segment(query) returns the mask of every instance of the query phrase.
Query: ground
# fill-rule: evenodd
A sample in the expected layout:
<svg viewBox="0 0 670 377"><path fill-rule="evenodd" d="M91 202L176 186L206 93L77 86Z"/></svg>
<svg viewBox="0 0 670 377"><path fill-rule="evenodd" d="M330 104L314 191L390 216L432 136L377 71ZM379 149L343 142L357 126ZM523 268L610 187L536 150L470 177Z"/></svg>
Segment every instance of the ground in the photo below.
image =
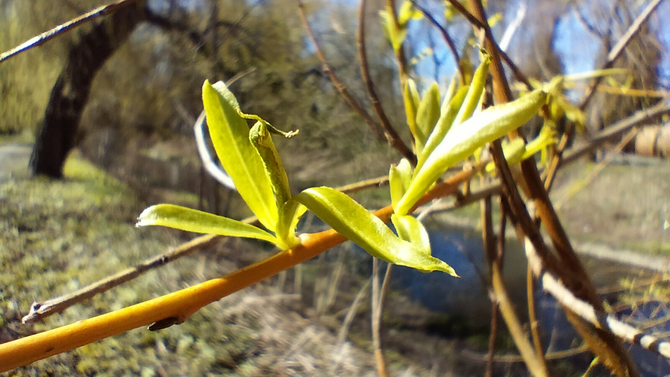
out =
<svg viewBox="0 0 670 377"><path fill-rule="evenodd" d="M133 226L137 214L147 205L135 192L74 154L67 164L65 181L29 180L26 168L31 147L24 144L0 144L0 224L2 265L0 299L1 342L130 305L230 272L269 255L271 251L256 243L231 241L194 254L86 302L35 326L20 325L20 319L32 302L69 292L173 247L193 236L158 228L138 229ZM185 323L160 332L138 329L17 370L20 376L43 372L59 375L219 375L375 375L367 325L367 299L358 309L359 314L345 343L337 339L341 321L364 281L351 272L336 280L333 267L339 265L339 251L303 266L303 285L296 282L294 270L204 308ZM612 247L621 246L647 254L667 255L670 236L664 227L670 216L670 171L666 162L638 165L609 165L586 186L580 184L595 166L583 162L562 172L554 190L559 212L570 234L581 242L594 242ZM462 349L482 350L486 335L474 335L464 342L427 335L425 329L441 328L448 333L455 327L397 295L390 300L385 342L394 375L421 376L439 372L456 375L481 375L481 360ZM327 286L337 286L337 295L329 303ZM611 201L619 195L622 201Z"/></svg>

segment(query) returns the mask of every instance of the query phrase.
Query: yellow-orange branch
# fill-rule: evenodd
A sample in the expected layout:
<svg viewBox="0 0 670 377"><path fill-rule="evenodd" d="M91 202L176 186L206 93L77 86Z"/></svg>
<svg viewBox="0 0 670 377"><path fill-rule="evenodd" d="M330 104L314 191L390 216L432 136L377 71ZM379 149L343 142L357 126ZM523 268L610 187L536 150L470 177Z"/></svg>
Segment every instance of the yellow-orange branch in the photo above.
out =
<svg viewBox="0 0 670 377"><path fill-rule="evenodd" d="M296 247L279 253L273 256L227 275L167 295L99 316L9 342L0 345L0 373L100 340L137 328L149 325L170 318L175 318L177 323L183 322L191 315L204 306L314 257L327 250L347 240L332 229L324 232L303 235L301 239L302 243ZM437 185L425 195L416 205L422 205L433 199L446 196L455 192L459 184L470 179L484 164L480 163L476 168L458 173L446 181ZM376 216L386 222L390 219L392 208L388 206L375 212Z"/></svg>

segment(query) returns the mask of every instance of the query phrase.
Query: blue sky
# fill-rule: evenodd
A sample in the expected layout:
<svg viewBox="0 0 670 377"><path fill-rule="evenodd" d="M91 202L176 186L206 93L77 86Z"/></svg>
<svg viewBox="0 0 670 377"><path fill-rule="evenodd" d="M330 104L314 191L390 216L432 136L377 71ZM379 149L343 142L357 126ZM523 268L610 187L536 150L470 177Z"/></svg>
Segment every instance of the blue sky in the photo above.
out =
<svg viewBox="0 0 670 377"><path fill-rule="evenodd" d="M569 74L589 71L596 68L596 58L600 48L600 42L593 36L587 32L570 9L559 20L554 46L555 50L564 64L565 74ZM670 17L670 3L664 2L657 9L649 21L653 29L660 30L659 40L662 50L662 62L659 70L661 85L670 87L670 58L667 52L670 48L670 24L662 22ZM436 30L432 29L433 38L436 42L436 53L439 59L446 59L440 73L440 84L445 85L454 70L454 61ZM429 57L419 63L417 69L421 76L430 79L435 78L435 66ZM466 30L460 29L456 26L448 26L449 33L456 41L457 45L462 46ZM442 11L440 6L434 6L430 11L442 25L445 25L443 17L440 17ZM419 51L428 46L424 38L419 39L415 38L411 41L419 44ZM637 16L647 4L648 1L642 1L633 13ZM516 11L513 5L504 17L513 17ZM501 27L494 28L494 33L499 38L503 31ZM518 40L519 29L511 42L512 46ZM416 32L418 27L411 29Z"/></svg>

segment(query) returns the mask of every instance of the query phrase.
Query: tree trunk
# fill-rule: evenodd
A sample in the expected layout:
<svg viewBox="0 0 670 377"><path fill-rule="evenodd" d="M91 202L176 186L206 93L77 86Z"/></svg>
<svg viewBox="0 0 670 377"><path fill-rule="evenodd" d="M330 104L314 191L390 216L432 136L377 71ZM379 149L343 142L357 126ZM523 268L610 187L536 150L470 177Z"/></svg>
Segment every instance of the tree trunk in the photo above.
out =
<svg viewBox="0 0 670 377"><path fill-rule="evenodd" d="M103 20L82 36L78 42L70 48L67 60L52 90L39 133L31 155L30 166L33 175L44 175L55 178L61 178L65 159L74 145L80 120L89 96L91 85L96 74L110 56L124 43L135 28L144 18L144 1L135 5L122 9Z"/></svg>

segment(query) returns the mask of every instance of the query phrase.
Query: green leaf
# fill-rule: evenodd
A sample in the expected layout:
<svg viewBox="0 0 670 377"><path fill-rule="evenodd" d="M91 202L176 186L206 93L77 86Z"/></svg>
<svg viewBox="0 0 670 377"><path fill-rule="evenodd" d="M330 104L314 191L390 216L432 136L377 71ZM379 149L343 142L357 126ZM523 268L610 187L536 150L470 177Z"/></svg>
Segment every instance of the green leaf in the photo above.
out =
<svg viewBox="0 0 670 377"><path fill-rule="evenodd" d="M415 82L410 78L408 78L404 89L404 93L403 97L407 121L410 131L415 138L417 134L416 119L417 110L420 102L419 94L418 93Z"/></svg>
<svg viewBox="0 0 670 377"><path fill-rule="evenodd" d="M272 243L279 246L279 240L269 233L257 227L235 220L196 210L184 207L168 204L158 204L150 207L144 210L140 215L138 219L137 226L159 225L191 232L223 235L224 236L252 238L262 240Z"/></svg>
<svg viewBox="0 0 670 377"><path fill-rule="evenodd" d="M407 214L418 200L437 180L449 167L468 157L477 149L494 140L499 138L516 129L533 117L546 101L547 94L539 89L512 102L492 107L477 114L465 122L452 128L440 143L427 158L423 166L415 171L411 184L404 196L398 204L398 213L402 215Z"/></svg>
<svg viewBox="0 0 670 377"><path fill-rule="evenodd" d="M413 268L426 272L439 270L453 275L453 269L445 263L431 256L410 243L400 239L378 218L348 196L334 189L326 187L309 188L293 198L302 203L336 231L355 243L373 256L388 262Z"/></svg>
<svg viewBox="0 0 670 377"><path fill-rule="evenodd" d="M490 55L483 50L481 50L482 57L482 61L473 76L472 81L465 99L454 122L455 125L460 124L472 116L479 102L485 87L491 59Z"/></svg>
<svg viewBox="0 0 670 377"><path fill-rule="evenodd" d="M408 188L411 181L412 173L412 169L411 165L407 159L403 158L398 165L391 165L389 176L389 182L392 205L395 210L397 204Z"/></svg>
<svg viewBox="0 0 670 377"><path fill-rule="evenodd" d="M415 136L416 147L419 154L422 149L428 137L433 130L437 121L440 116L440 96L438 84L434 82L425 93L423 98L418 106L416 119L417 129L417 133Z"/></svg>
<svg viewBox="0 0 670 377"><path fill-rule="evenodd" d="M263 225L274 232L278 217L278 210L272 192L271 183L260 156L249 140L249 128L246 121L241 117L238 102L222 81L213 86L206 80L203 87L203 101L210 133L217 155L226 171L232 178L240 194L249 207Z"/></svg>
<svg viewBox="0 0 670 377"><path fill-rule="evenodd" d="M409 215L403 215L393 214L391 218L399 237L403 240L410 242L418 248L418 250L430 256L431 251L429 237L428 233L422 223L413 216Z"/></svg>
<svg viewBox="0 0 670 377"><path fill-rule="evenodd" d="M280 157L273 142L272 138L266 124L262 121L258 121L252 128L249 133L249 139L252 145L257 151L260 156L270 181L275 199L276 205L280 212L282 207L291 197L288 178Z"/></svg>
<svg viewBox="0 0 670 377"><path fill-rule="evenodd" d="M391 43L394 50L396 51L400 49L408 31L407 27L401 26L400 31L396 26L388 7L386 10L379 11L379 15L381 16L382 20L382 28L385 34Z"/></svg>
<svg viewBox="0 0 670 377"><path fill-rule="evenodd" d="M296 235L297 224L302 215L306 212L307 208L296 201L291 199L283 205L279 215L279 220L277 224L276 234L280 241L285 244L286 249L297 246L300 242L299 238Z"/></svg>
<svg viewBox="0 0 670 377"><path fill-rule="evenodd" d="M445 102L442 107L441 114L433 131L430 135L422 151L419 155L416 170L417 170L424 164L426 159L432 152L435 148L440 143L451 128L458 113L469 90L469 86L464 86L459 89L449 102Z"/></svg>

